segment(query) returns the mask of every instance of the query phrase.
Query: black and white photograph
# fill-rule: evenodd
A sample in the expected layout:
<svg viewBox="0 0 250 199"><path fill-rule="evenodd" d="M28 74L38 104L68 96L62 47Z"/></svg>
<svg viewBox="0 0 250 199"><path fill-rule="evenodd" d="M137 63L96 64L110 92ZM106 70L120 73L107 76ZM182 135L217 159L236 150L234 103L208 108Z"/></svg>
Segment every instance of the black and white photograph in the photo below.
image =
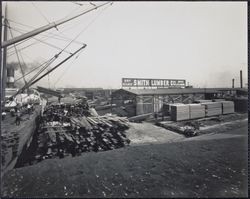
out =
<svg viewBox="0 0 250 199"><path fill-rule="evenodd" d="M248 198L248 15L248 1L1 1L1 45L0 92L1 104L0 108L1 136L1 198Z"/></svg>

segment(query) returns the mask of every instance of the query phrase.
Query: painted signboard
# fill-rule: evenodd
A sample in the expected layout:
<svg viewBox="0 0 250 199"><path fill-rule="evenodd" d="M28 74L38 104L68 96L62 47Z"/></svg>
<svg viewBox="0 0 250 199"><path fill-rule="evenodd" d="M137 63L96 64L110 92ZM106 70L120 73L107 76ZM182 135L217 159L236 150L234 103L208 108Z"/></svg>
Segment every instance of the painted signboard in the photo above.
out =
<svg viewBox="0 0 250 199"><path fill-rule="evenodd" d="M151 87L168 88L184 88L186 85L186 80L178 79L153 79L135 78L122 78L122 87Z"/></svg>

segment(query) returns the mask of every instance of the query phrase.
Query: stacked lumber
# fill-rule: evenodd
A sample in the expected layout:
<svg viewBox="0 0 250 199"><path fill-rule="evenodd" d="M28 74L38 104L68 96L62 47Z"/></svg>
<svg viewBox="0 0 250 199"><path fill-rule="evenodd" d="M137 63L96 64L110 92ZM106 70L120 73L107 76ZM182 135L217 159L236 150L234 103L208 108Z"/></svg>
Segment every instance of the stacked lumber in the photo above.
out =
<svg viewBox="0 0 250 199"><path fill-rule="evenodd" d="M189 107L188 105L180 104L175 104L171 105L171 112L170 117L171 115L171 120L177 121L188 120L189 118Z"/></svg>
<svg viewBox="0 0 250 199"><path fill-rule="evenodd" d="M195 103L201 103L212 102L212 100L195 100Z"/></svg>
<svg viewBox="0 0 250 199"><path fill-rule="evenodd" d="M205 117L205 106L203 106L200 104L189 104L189 109L190 119L194 119L201 118Z"/></svg>
<svg viewBox="0 0 250 199"><path fill-rule="evenodd" d="M182 104L183 106L183 103L164 103L163 106L162 110L164 115L170 115L171 111L171 106L173 105L177 105Z"/></svg>
<svg viewBox="0 0 250 199"><path fill-rule="evenodd" d="M211 101L216 102L226 101L224 100L226 99L214 99Z"/></svg>
<svg viewBox="0 0 250 199"><path fill-rule="evenodd" d="M206 103L201 103L201 105L205 107L206 114L204 115L207 117L211 116L220 115L222 114L222 106L220 102L204 102Z"/></svg>
<svg viewBox="0 0 250 199"><path fill-rule="evenodd" d="M71 154L73 156L79 155L83 152L87 152L94 151L94 152L110 150L128 145L130 141L123 132L129 128L128 119L124 117L119 117L111 114L107 115L99 116L93 108L88 108L88 106L78 105L74 104L74 106L55 106L47 107L47 109L43 115L41 124L39 130L38 139L38 148L36 152L35 159L39 161L50 158L63 157Z"/></svg>
<svg viewBox="0 0 250 199"><path fill-rule="evenodd" d="M234 106L234 102L232 101L221 101L222 107L222 114L227 114L236 112L235 111Z"/></svg>

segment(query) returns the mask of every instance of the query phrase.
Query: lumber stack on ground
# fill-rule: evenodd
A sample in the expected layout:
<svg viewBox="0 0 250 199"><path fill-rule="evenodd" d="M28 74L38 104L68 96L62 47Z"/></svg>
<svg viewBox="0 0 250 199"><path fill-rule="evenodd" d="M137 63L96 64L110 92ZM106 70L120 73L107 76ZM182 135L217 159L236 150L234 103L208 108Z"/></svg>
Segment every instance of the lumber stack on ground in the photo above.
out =
<svg viewBox="0 0 250 199"><path fill-rule="evenodd" d="M203 103L212 102L212 100L195 100L195 103Z"/></svg>
<svg viewBox="0 0 250 199"><path fill-rule="evenodd" d="M189 107L188 105L180 104L174 104L172 105L171 106L171 120L177 121L188 120L189 118Z"/></svg>
<svg viewBox="0 0 250 199"><path fill-rule="evenodd" d="M203 106L200 104L189 104L189 107L190 119L194 119L201 118L205 117L205 106Z"/></svg>
<svg viewBox="0 0 250 199"><path fill-rule="evenodd" d="M202 106L205 106L205 109L206 117L218 115L221 115L222 113L222 106L220 102L204 102L206 103L201 103Z"/></svg>
<svg viewBox="0 0 250 199"><path fill-rule="evenodd" d="M182 104L183 106L183 103L164 103L163 105L163 109L164 115L170 115L171 113L171 106L173 105L177 105Z"/></svg>
<svg viewBox="0 0 250 199"><path fill-rule="evenodd" d="M214 99L211 101L216 102L226 101L224 100L226 99Z"/></svg>
<svg viewBox="0 0 250 199"><path fill-rule="evenodd" d="M233 101L221 101L222 107L222 114L227 114L234 113L235 112L234 103Z"/></svg>

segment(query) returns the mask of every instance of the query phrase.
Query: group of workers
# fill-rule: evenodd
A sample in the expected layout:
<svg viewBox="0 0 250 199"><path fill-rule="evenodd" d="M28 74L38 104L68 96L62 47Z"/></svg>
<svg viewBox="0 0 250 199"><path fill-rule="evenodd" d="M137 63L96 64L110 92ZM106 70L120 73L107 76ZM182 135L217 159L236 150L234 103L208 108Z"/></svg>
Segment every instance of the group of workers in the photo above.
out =
<svg viewBox="0 0 250 199"><path fill-rule="evenodd" d="M18 105L10 109L10 113L11 117L16 117L15 122L16 125L19 126L21 122L22 118L21 117L22 114L20 113L23 112L22 110L26 111L28 113L29 117L29 120L31 115L34 109L33 104L29 103L23 106L19 105ZM7 114L5 110L3 111L2 112L2 120L5 120Z"/></svg>
<svg viewBox="0 0 250 199"><path fill-rule="evenodd" d="M60 122L69 122L69 118L72 116L80 116L89 115L88 104L82 103L78 103L80 104L73 104L75 105L70 104L52 105L48 106L44 112L43 114L47 116L44 118L45 122L57 121Z"/></svg>

